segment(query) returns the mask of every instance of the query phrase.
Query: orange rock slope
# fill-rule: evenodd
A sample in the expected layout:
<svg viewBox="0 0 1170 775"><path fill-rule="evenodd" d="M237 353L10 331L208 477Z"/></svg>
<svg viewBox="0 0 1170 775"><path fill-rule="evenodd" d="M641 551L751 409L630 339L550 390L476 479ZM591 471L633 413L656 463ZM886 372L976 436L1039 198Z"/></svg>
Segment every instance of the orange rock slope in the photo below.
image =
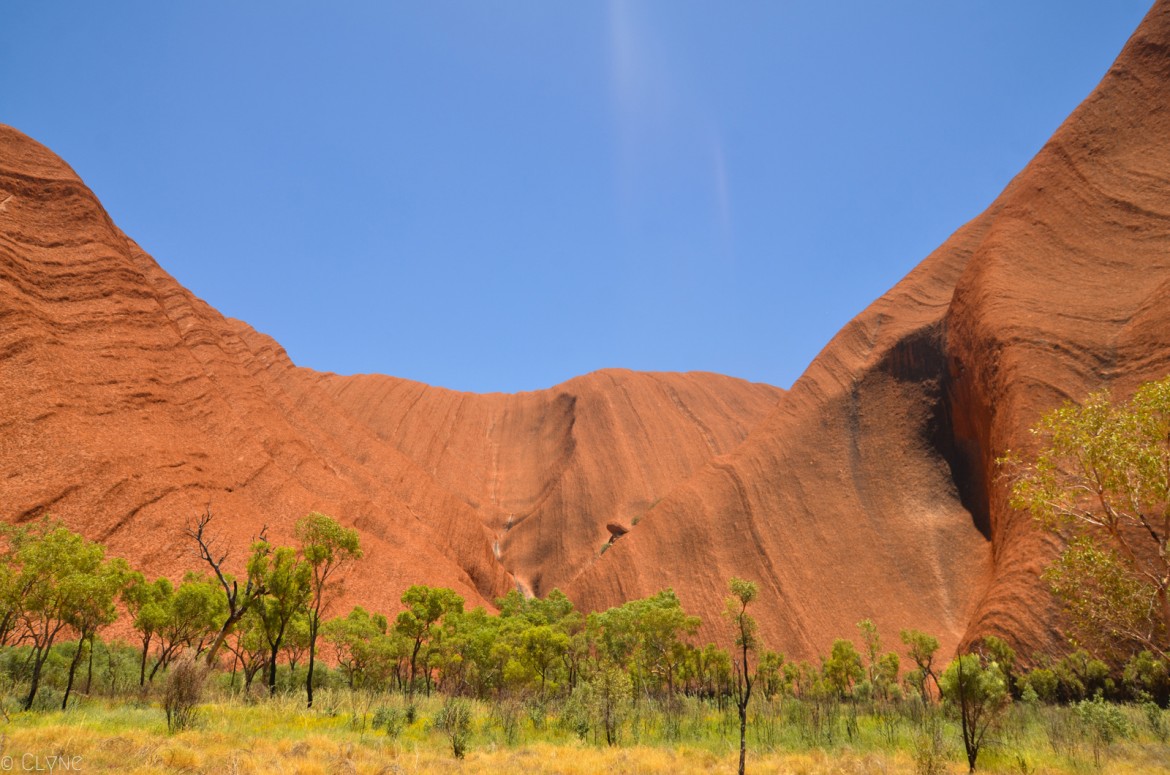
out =
<svg viewBox="0 0 1170 775"><path fill-rule="evenodd" d="M603 371L532 393L473 395L377 375L337 376L294 366L277 343L195 299L114 226L95 198L63 161L14 129L0 127L0 465L5 520L25 520L48 511L152 572L176 575L195 563L182 527L209 502L223 541L241 546L265 524L276 540L289 540L293 520L316 508L360 529L368 555L349 585L349 599L389 611L409 582L449 585L479 604L515 587L539 595L561 586L583 607L601 608L672 585L715 635L726 582L733 574L760 582L759 617L768 643L798 657L811 656L870 616L890 642L904 626L938 633L947 648L985 631L1007 636L1026 652L1053 644L1055 618L1037 575L1053 546L1026 517L1009 510L993 460L1005 450L1029 447L1027 429L1049 406L1105 385L1124 389L1167 373L1170 363L1170 0L1156 5L1101 84L994 203L841 331L788 392L717 375Z"/></svg>

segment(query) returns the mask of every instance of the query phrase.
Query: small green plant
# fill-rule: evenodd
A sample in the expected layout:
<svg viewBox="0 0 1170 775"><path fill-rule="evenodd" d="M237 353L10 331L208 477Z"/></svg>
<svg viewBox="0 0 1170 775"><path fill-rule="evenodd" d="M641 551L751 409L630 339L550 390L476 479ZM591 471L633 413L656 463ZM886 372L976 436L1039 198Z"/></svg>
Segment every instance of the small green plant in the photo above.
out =
<svg viewBox="0 0 1170 775"><path fill-rule="evenodd" d="M1163 710L1157 703L1147 700L1141 705L1144 716L1151 731L1160 743L1165 744L1170 736L1170 728L1168 728Z"/></svg>
<svg viewBox="0 0 1170 775"><path fill-rule="evenodd" d="M513 697L507 696L499 699L493 704L491 715L493 721L500 730L507 745L514 745L518 742L522 707L520 701Z"/></svg>
<svg viewBox="0 0 1170 775"><path fill-rule="evenodd" d="M397 739L405 725L405 714L402 709L394 705L382 705L375 710L372 721L373 728L383 730L388 737Z"/></svg>
<svg viewBox="0 0 1170 775"><path fill-rule="evenodd" d="M436 719L436 727L442 730L449 740L455 759L464 759L467 750L471 732L471 705L466 699L455 697L447 697Z"/></svg>
<svg viewBox="0 0 1170 775"><path fill-rule="evenodd" d="M1095 767L1099 769L1101 765L1101 759L1115 740L1129 736L1129 726L1120 708L1116 705L1107 702L1098 694L1094 699L1081 701L1074 707L1084 733L1092 748Z"/></svg>

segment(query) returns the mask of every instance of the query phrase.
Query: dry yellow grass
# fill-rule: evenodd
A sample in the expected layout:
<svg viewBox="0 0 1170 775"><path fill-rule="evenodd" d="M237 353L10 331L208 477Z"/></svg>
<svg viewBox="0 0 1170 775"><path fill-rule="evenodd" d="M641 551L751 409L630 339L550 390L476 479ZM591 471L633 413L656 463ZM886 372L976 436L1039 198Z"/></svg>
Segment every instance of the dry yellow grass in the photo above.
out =
<svg viewBox="0 0 1170 775"><path fill-rule="evenodd" d="M423 744L368 740L362 743L343 742L318 734L294 742L192 731L168 738L146 730L108 734L98 730L57 725L7 730L2 751L18 764L27 755L46 770L51 757L64 757L81 763L82 772L116 772L131 775L154 775L158 773L205 773L317 775L388 775L392 773L465 773L469 775L508 773L572 775L666 773L673 775L705 775L709 773L735 773L737 760L733 751L722 756L702 749L645 747L600 748L582 744L536 744L515 748L489 746L471 751L463 761L455 760L446 750ZM750 758L752 771L801 775L879 775L914 771L906 757L872 754L861 756L816 753L770 754Z"/></svg>
<svg viewBox="0 0 1170 775"><path fill-rule="evenodd" d="M581 743L574 738L532 742L511 748L480 739L462 761L453 758L444 738L422 721L406 729L398 739L352 729L345 715L305 711L296 699L255 705L227 702L205 706L198 728L169 736L157 708L97 704L65 713L21 714L0 725L0 771L62 771L64 762L85 773L114 772L135 775L183 773L191 774L388 775L392 773L518 773L525 775L591 775L595 773L693 775L736 772L737 754L730 745L715 749L692 746L633 746L612 748ZM760 773L789 773L793 775L897 775L915 772L910 751L813 750L749 754L749 771ZM1170 771L1170 747L1135 743L1118 745L1101 771L1121 775L1163 775ZM1084 775L1093 769L1050 757L1029 766L1036 775ZM1019 761L989 751L980 761L980 772L1020 774ZM956 775L966 772L966 765L954 754L947 771Z"/></svg>

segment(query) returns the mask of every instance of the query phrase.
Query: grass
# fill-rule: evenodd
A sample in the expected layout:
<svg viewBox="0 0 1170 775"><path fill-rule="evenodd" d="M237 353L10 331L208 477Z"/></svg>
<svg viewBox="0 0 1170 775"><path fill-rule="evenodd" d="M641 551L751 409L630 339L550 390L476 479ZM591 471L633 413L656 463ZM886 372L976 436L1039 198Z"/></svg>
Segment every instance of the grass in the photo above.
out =
<svg viewBox="0 0 1170 775"><path fill-rule="evenodd" d="M670 728L659 714L630 718L623 732L624 745L610 748L561 728L552 716L539 725L524 715L514 745L508 745L498 717L487 704L475 703L467 758L455 760L447 737L434 724L442 704L441 698L420 698L414 720L391 737L371 723L378 705L403 702L402 697L356 696L343 691L323 691L314 710L305 709L299 695L255 702L223 697L201 706L195 728L170 736L158 705L99 699L86 700L68 711L15 713L7 723L0 721L0 769L4 761L34 763L46 772L54 762L75 761L83 772L156 773L293 773L299 775L332 775L336 773L583 773L734 773L737 761L737 733L724 714L696 704L690 717ZM1153 738L1136 708L1126 708L1134 732L1110 746L1098 765L1084 737L1060 732L1070 709L1015 707L992 744L979 756L980 772L1048 775L1141 774L1170 772L1170 746ZM774 723L762 718L750 733L749 770L810 775L884 775L915 772L917 728L906 718L897 723L860 715L848 736L842 723L834 740L810 741L796 705L781 710ZM946 721L944 773L967 772L955 728ZM683 742L666 741L664 734L676 734Z"/></svg>

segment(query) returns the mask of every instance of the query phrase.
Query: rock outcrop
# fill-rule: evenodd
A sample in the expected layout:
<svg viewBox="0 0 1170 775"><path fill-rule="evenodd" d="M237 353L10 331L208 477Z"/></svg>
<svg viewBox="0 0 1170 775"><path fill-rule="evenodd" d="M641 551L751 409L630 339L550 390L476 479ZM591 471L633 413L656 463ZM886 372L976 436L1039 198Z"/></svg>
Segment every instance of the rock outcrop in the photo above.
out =
<svg viewBox="0 0 1170 775"><path fill-rule="evenodd" d="M789 391L715 375L601 371L540 392L468 395L386 376L324 374L294 365L277 343L193 297L112 223L95 197L61 159L12 128L0 127L0 469L5 520L20 521L49 512L150 572L177 575L194 563L182 528L210 502L222 542L242 547L265 524L276 540L290 540L293 521L310 510L323 510L360 529L368 556L350 579L348 598L390 612L409 583L447 584L478 605L514 587L538 595L560 586L581 606L600 609L671 585L714 637L728 577L752 578L762 586L756 612L769 645L809 658L868 616L890 642L904 626L937 633L947 649L984 632L1003 634L1026 653L1055 643L1055 617L1038 575L1055 546L1027 517L1011 511L994 460L1008 449L1030 449L1029 427L1052 405L1110 385L1123 392L1170 369L1170 2L1158 2L1101 83L994 203L837 334Z"/></svg>

